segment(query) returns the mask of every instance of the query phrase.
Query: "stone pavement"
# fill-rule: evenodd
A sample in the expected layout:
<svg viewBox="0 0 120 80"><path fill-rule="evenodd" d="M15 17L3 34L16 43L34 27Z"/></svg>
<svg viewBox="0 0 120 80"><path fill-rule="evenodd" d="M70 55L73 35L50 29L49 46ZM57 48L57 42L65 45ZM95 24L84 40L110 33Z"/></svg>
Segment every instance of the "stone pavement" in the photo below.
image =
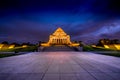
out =
<svg viewBox="0 0 120 80"><path fill-rule="evenodd" d="M2 58L0 58L0 80L120 80L120 58L109 56L101 55L88 52L32 52L34 53L25 54L17 56Z"/></svg>

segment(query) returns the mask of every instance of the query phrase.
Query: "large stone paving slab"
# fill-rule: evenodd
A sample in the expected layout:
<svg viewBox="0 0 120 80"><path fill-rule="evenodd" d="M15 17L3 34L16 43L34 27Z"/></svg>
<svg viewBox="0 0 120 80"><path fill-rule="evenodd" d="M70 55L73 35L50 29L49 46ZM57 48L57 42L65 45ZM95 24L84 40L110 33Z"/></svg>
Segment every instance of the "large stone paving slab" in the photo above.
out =
<svg viewBox="0 0 120 80"><path fill-rule="evenodd" d="M32 53L16 56L4 58L0 58L0 80L120 80L120 58L109 56L101 55L88 52L34 52Z"/></svg>

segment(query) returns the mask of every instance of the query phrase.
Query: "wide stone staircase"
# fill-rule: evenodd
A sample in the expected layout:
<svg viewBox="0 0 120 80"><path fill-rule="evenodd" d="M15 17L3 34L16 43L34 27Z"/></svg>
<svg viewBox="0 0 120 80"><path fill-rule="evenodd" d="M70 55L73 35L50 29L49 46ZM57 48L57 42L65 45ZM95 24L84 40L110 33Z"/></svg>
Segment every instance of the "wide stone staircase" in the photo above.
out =
<svg viewBox="0 0 120 80"><path fill-rule="evenodd" d="M77 48L73 47L65 46L52 46L48 47L44 47L42 51L49 51L47 52L52 51L78 51Z"/></svg>

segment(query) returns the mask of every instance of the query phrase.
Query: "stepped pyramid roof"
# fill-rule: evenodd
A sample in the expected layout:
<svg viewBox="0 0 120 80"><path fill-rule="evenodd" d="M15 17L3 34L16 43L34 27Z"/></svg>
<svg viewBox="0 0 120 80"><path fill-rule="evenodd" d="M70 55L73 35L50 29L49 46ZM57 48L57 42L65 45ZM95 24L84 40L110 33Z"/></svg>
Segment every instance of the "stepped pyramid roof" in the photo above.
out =
<svg viewBox="0 0 120 80"><path fill-rule="evenodd" d="M58 35L62 35L60 36L64 35L62 36L67 35L62 28L58 27L60 28L56 28L58 29L52 34L56 36Z"/></svg>

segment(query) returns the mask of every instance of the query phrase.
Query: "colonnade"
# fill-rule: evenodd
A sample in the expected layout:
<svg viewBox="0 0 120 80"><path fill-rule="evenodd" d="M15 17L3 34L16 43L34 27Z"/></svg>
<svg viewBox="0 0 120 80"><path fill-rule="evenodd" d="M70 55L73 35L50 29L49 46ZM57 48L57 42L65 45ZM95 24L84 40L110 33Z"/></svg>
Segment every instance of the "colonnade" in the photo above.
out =
<svg viewBox="0 0 120 80"><path fill-rule="evenodd" d="M64 44L67 44L67 42L68 44L67 39L52 39L52 44L62 44L60 45Z"/></svg>

